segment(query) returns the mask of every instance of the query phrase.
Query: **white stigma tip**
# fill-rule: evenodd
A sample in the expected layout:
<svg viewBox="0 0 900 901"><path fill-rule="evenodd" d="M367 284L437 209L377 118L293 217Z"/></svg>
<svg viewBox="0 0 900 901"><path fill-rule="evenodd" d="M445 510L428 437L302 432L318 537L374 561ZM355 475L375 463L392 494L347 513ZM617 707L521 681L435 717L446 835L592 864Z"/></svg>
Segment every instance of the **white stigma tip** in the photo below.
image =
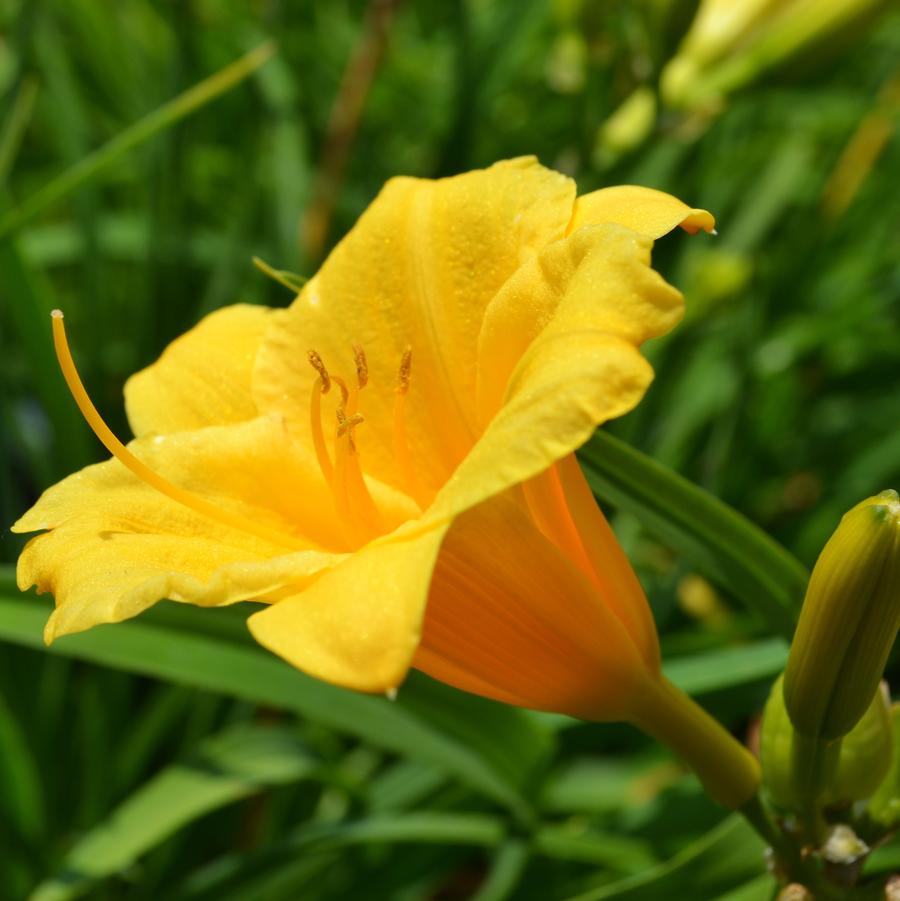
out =
<svg viewBox="0 0 900 901"><path fill-rule="evenodd" d="M55 318L60 319L64 318L63 313L60 309L55 309L51 311L51 317Z"/></svg>

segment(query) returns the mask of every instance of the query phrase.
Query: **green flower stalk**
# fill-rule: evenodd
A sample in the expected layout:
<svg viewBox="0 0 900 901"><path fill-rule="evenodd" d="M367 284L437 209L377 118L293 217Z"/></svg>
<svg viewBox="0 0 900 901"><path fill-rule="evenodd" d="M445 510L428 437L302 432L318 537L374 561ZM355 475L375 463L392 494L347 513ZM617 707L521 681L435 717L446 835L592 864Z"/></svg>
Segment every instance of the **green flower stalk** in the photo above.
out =
<svg viewBox="0 0 900 901"><path fill-rule="evenodd" d="M813 571L786 668L784 682L784 704L796 732L810 739L830 742L850 732L872 703L890 650L900 625L900 497L891 489L866 500L848 512L824 548Z"/></svg>

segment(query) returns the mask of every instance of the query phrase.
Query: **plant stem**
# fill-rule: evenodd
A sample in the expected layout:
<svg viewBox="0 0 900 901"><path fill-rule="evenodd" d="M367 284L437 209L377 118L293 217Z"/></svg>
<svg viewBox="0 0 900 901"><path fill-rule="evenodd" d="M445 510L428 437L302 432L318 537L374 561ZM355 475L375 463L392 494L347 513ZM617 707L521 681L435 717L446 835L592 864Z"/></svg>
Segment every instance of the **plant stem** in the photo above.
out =
<svg viewBox="0 0 900 901"><path fill-rule="evenodd" d="M708 794L716 801L732 809L738 809L756 795L760 782L760 771L758 763L752 754L699 705L667 679L662 676L649 682L647 687L637 698L631 719L632 723L670 748L695 770Z"/></svg>

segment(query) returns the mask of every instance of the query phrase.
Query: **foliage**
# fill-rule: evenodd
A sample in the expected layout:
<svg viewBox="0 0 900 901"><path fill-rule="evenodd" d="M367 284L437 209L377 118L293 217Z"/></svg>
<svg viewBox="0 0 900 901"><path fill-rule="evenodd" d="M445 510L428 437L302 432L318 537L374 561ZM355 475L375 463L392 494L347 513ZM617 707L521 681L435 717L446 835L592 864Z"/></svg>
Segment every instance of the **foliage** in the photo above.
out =
<svg viewBox="0 0 900 901"><path fill-rule="evenodd" d="M637 4L476 0L286 3L6 0L0 11L8 38L0 47L0 175L4 191L0 238L0 523L9 524L44 486L103 454L81 423L52 361L47 312L65 308L87 386L114 430L123 436L122 382L207 311L237 300L284 305L292 295L252 265L258 256L287 279L307 275L388 177L400 173L440 176L527 152L575 175L582 190L615 183L651 184L717 213L720 236L660 242L654 263L688 295L688 321L652 351L658 381L637 410L584 450L583 463L647 589L661 628L667 672L738 733L747 734L786 655L784 643L808 567L845 508L897 482L900 469L900 390L896 348L900 195L891 186L900 161L896 140L858 157L851 180L839 161L850 141L876 143L878 122L895 122L900 19L890 14L756 80L714 117L660 110L651 133L631 147L605 144L603 124L639 86L652 86L690 21L694 4L681 0ZM760 898L771 894L758 843L742 821L724 817L666 754L630 730L511 710L414 677L395 701L347 694L308 680L247 642L240 609L215 613L164 607L134 622L59 641L50 655L38 649L44 602L17 595L9 565L0 580L0 897L34 898L332 899ZM336 129L331 111L362 31L381 27L388 40L356 127ZM164 105L272 38L278 53L186 102ZM3 532L0 556L13 562L20 539ZM898 861L890 845L871 864L889 871Z"/></svg>

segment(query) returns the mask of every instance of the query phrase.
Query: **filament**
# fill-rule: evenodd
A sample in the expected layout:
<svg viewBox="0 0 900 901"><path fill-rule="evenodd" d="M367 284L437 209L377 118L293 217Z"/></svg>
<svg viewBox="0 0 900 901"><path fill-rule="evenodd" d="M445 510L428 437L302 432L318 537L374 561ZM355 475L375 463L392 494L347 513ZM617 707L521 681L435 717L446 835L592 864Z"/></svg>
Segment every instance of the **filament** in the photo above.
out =
<svg viewBox="0 0 900 901"><path fill-rule="evenodd" d="M333 468L328 452L321 420L321 396L329 392L331 385L331 379L320 355L315 350L310 350L307 355L310 363L320 376L313 383L309 408L310 414L310 428L315 452L320 469L327 484L331 484L333 473Z"/></svg>
<svg viewBox="0 0 900 901"><path fill-rule="evenodd" d="M332 487L336 508L339 516L352 525L358 542L363 543L384 532L379 513L366 485L361 468L354 435L355 428L366 420L357 412L360 387L364 387L368 374L360 376L359 359L357 358L359 386L349 390L343 379L333 375L333 380L341 392L341 401L336 411L337 425L334 444L335 464Z"/></svg>
<svg viewBox="0 0 900 901"><path fill-rule="evenodd" d="M58 362L70 391L83 416L97 437L115 458L141 480L164 495L197 513L220 522L232 528L255 535L264 540L284 547L308 550L311 545L294 536L273 529L211 503L202 497L171 482L153 470L131 452L113 433L105 423L87 394L76 368L68 346L63 319L63 314L59 309L51 312L54 344Z"/></svg>

